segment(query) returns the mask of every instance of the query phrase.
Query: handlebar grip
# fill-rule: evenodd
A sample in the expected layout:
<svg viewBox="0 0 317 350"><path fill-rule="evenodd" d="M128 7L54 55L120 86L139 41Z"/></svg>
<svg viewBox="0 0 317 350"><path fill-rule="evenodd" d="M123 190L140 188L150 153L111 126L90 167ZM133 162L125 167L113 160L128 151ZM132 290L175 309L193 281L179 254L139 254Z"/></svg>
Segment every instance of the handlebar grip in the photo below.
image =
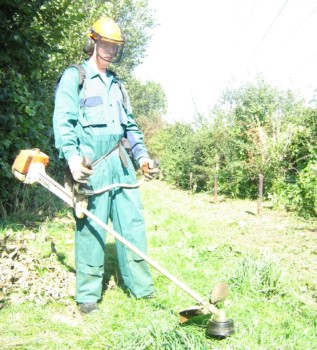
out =
<svg viewBox="0 0 317 350"><path fill-rule="evenodd" d="M88 156L84 156L83 158L82 165L87 168L90 169L92 169L92 161L90 157Z"/></svg>

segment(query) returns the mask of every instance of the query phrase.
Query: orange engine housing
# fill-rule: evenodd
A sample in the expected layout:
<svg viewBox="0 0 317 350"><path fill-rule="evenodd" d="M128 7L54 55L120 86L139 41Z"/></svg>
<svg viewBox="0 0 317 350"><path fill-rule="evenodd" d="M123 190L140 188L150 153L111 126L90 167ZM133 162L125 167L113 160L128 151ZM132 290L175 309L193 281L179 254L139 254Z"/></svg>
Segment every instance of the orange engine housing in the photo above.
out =
<svg viewBox="0 0 317 350"><path fill-rule="evenodd" d="M46 168L49 163L49 158L46 154L35 148L36 149L26 150L21 150L20 152L16 158L12 166L12 171L14 175L15 170L16 171L22 174L27 174L30 166L33 163L43 163Z"/></svg>

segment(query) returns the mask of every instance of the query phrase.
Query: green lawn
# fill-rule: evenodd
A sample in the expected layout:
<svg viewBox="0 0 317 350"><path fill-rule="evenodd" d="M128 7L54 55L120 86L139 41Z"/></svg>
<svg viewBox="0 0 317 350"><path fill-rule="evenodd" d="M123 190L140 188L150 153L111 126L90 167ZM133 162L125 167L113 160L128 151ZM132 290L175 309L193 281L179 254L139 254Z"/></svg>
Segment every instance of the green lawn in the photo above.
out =
<svg viewBox="0 0 317 350"><path fill-rule="evenodd" d="M113 237L108 236L105 278L105 291L98 315L80 316L74 301L74 283L75 279L73 241L74 222L68 208L59 209L52 194L46 191L47 204L42 212L27 220L9 218L0 228L0 239L10 234L6 242L7 254L0 245L1 260L0 295L0 349L129 349L133 350L144 349L198 349L259 349L312 350L317 349L317 222L302 220L284 212L270 210L266 204L262 215L256 215L256 202L237 200L221 200L216 204L212 202L212 197L205 194L192 194L177 190L161 182L154 180L143 185L141 189L148 233L148 253L151 258L207 300L214 285L219 281L226 281L230 287L229 298L220 305L235 324L235 333L229 338L218 340L206 337L206 326L210 317L200 316L183 325L178 323L178 312L197 303L193 299L156 270L151 268L158 297L151 300L137 300L129 296L121 287L116 260ZM12 258L9 253L14 251L14 247L20 247ZM47 216L47 206L51 212ZM52 245L56 250L52 255Z"/></svg>

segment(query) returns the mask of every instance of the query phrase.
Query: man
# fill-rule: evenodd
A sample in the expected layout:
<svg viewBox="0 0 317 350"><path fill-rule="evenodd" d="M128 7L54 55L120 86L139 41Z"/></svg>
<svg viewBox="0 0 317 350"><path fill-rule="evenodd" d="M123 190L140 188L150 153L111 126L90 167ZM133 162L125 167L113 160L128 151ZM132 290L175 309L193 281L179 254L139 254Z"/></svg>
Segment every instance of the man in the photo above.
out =
<svg viewBox="0 0 317 350"><path fill-rule="evenodd" d="M131 160L119 141L125 136L129 141L132 155L141 168L148 163L153 170L153 162L148 155L142 134L134 120L129 101L125 90L114 73L108 70L109 63L120 63L125 42L118 25L110 18L101 18L94 23L91 29L89 38L84 47L84 51L89 54L89 58L82 63L85 73L85 78L81 87L79 70L75 67L70 67L64 72L59 81L55 97L55 106L53 120L55 143L60 153L60 157L66 159L74 181L94 191L114 183L125 183L132 184L136 182L135 170ZM100 227L87 217L80 218L75 216L76 220L75 243L76 273L76 300L82 313L90 313L98 310L97 302L101 300L105 253L105 233ZM143 212L138 189L115 188L109 191L89 196L88 209L105 223L110 219L115 230L140 250L146 253L146 239ZM125 285L136 298L150 297L154 291L152 280L147 263L119 242L116 243L119 267ZM93 167L85 167L84 159L91 159Z"/></svg>

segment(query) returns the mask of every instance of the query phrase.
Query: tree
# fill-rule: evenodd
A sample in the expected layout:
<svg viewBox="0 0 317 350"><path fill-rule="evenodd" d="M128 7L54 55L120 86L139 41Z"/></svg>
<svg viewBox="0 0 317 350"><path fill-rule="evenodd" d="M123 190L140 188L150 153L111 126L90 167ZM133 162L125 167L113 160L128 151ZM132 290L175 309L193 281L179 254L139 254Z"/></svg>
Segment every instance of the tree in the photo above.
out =
<svg viewBox="0 0 317 350"><path fill-rule="evenodd" d="M152 143L152 152L159 158L162 176L164 179L175 184L183 188L189 188L189 175L193 163L192 160L193 155L192 144L192 140L194 133L194 131L190 125L178 122L173 125L168 125L166 126L153 136Z"/></svg>
<svg viewBox="0 0 317 350"><path fill-rule="evenodd" d="M133 113L140 128L143 131L147 146L151 151L151 144L153 136L161 129L165 126L162 117L166 112L167 101L165 93L160 84L150 81L142 83L134 78L130 78L127 82L127 88L129 91L129 95L133 109Z"/></svg>
<svg viewBox="0 0 317 350"><path fill-rule="evenodd" d="M287 171L289 164L289 159L284 158L285 153L289 148L295 136L298 132L303 119L303 101L297 99L295 95L289 91L282 91L266 83L262 77L258 77L254 83L246 83L236 90L226 91L223 97L222 105L229 107L227 110L226 122L229 128L235 131L237 143L236 144L235 153L239 155L236 163L240 169L240 173L245 179L243 189L246 193L252 192L255 196L257 192L256 182L249 181L257 179L259 173L265 174L266 182L266 186L270 188L273 179L279 177Z"/></svg>

